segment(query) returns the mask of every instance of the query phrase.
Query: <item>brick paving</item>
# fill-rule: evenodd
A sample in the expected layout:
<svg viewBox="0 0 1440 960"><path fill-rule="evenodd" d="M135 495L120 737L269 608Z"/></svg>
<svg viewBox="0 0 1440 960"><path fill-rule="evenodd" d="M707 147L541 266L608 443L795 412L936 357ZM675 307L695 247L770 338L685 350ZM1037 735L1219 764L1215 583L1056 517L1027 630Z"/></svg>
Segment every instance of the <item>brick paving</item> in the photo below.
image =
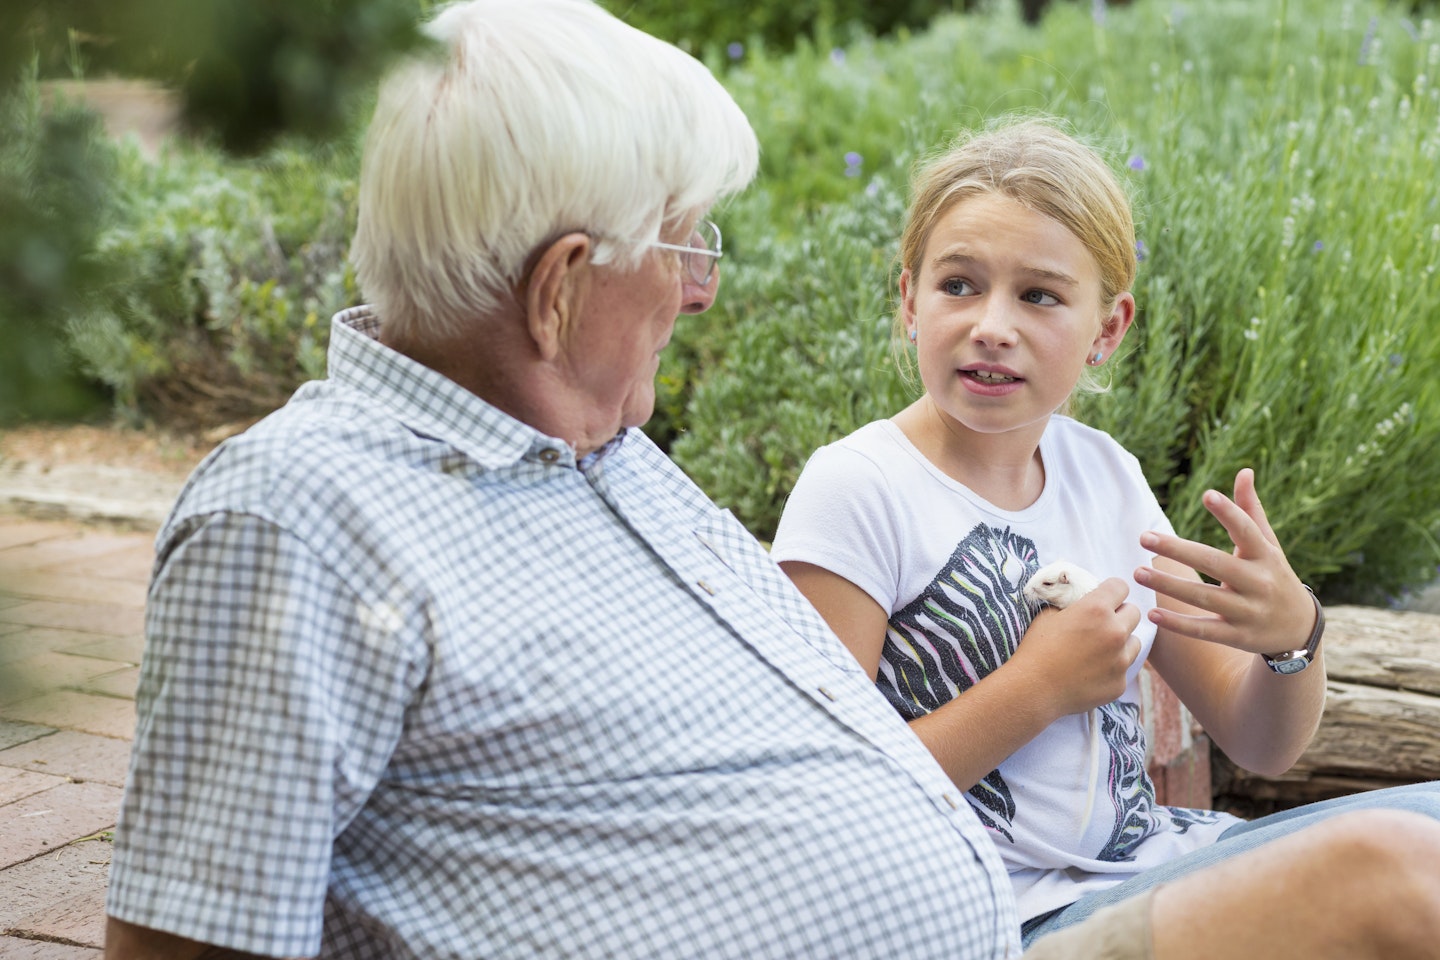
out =
<svg viewBox="0 0 1440 960"><path fill-rule="evenodd" d="M42 520L0 512L0 957L17 960L77 960L102 956L105 895L110 858L110 837L119 807L135 717L133 697L142 645L144 595L153 553L153 532L83 524L69 520Z"/></svg>

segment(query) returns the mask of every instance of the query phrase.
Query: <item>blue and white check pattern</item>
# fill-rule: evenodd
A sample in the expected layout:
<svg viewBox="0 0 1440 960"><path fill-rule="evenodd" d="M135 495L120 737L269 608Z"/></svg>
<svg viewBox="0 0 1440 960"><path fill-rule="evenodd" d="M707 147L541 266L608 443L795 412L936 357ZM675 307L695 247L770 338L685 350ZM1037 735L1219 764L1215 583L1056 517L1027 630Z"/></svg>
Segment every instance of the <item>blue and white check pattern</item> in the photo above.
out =
<svg viewBox="0 0 1440 960"><path fill-rule="evenodd" d="M361 307L336 317L328 380L305 385L287 406L218 450L195 472L158 539L132 767L116 841L107 909L122 920L258 954L375 958L1002 957L1020 952L1011 888L990 841L954 788L828 629L736 520L715 506L637 430L577 465L572 451L373 340L378 321Z"/></svg>

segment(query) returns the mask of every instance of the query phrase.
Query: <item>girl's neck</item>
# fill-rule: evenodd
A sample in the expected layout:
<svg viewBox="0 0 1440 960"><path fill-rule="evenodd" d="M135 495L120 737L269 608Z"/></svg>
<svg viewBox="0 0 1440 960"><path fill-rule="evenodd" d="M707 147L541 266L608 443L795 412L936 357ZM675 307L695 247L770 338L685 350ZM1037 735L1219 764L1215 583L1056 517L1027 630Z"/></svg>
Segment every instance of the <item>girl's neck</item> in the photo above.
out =
<svg viewBox="0 0 1440 960"><path fill-rule="evenodd" d="M1020 510L1033 504L1044 491L1045 470L1038 446L1048 420L1029 427L997 434L977 433L945 416L926 394L895 416L893 421L922 454L944 473L1002 510Z"/></svg>

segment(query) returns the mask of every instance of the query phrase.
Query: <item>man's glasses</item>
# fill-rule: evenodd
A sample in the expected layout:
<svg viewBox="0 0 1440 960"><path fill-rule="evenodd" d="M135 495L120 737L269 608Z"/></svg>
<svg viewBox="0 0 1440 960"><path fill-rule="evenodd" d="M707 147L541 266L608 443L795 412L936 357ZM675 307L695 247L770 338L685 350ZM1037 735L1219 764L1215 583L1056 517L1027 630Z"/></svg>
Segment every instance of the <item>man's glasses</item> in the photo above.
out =
<svg viewBox="0 0 1440 960"><path fill-rule="evenodd" d="M687 246L653 241L648 246L680 252L682 261L691 279L699 286L708 286L715 273L716 265L722 254L722 238L719 228L710 220L700 220L696 225Z"/></svg>

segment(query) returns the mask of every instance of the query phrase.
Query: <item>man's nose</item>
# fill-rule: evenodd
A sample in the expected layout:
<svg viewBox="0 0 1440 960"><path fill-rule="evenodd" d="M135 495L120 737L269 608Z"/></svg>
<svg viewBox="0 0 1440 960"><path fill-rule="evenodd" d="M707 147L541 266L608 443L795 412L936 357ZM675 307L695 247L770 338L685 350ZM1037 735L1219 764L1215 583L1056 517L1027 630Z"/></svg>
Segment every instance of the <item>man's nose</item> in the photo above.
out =
<svg viewBox="0 0 1440 960"><path fill-rule="evenodd" d="M709 309L716 299L720 280L720 266L716 264L707 284L702 285L697 283L686 272L682 270L682 302L680 310L685 314L700 314Z"/></svg>

